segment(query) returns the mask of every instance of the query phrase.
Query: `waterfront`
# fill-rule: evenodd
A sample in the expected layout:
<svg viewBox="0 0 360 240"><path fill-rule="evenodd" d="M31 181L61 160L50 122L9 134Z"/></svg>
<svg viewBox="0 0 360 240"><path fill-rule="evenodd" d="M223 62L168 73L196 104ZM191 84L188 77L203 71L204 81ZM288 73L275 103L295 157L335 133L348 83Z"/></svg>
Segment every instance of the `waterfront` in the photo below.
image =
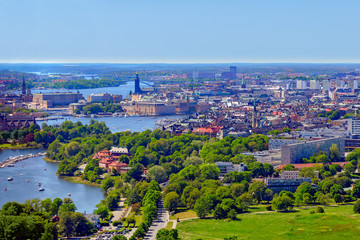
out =
<svg viewBox="0 0 360 240"><path fill-rule="evenodd" d="M98 203L104 198L104 194L101 188L91 186L83 184L77 184L66 181L56 175L58 164L44 161L42 157L35 157L16 163L15 162L15 167L0 168L0 206L9 201L16 201L22 203L26 200L36 198L42 199L49 198L54 198L58 197L62 199L68 197L68 193L72 193L70 197L74 202L77 207L77 211L82 212L92 213ZM0 162L4 161L6 158L21 155L25 155L31 153L36 154L34 153L45 151L41 149L27 149L25 150L4 150L0 155ZM45 191L41 192L38 191L38 183L40 182ZM15 179L12 181L6 181L11 175ZM31 180L27 184L26 180ZM8 191L3 191L5 187Z"/></svg>
<svg viewBox="0 0 360 240"><path fill-rule="evenodd" d="M134 81L128 81L121 85L113 87L94 88L90 89L40 89L32 89L32 93L39 93L60 92L75 92L79 91L83 95L86 100L87 95L105 93L121 95L125 98L127 97L130 91L134 91L135 85ZM152 82L147 82L143 81L143 82L148 84L152 84ZM148 87L145 85L141 86L144 87Z"/></svg>
<svg viewBox="0 0 360 240"><path fill-rule="evenodd" d="M161 116L147 117L143 116L143 117L139 116L125 117L101 117L97 118L83 117L65 117L60 119L43 121L39 121L38 123L40 126L44 122L49 125L60 124L66 120L74 122L80 121L84 124L89 124L91 119L98 121L103 121L110 130L112 132L118 132L127 130L131 130L131 132L139 132L143 131L147 129L153 130L156 126L156 121L158 121L166 118L169 119L179 119L185 117L184 115L175 115L173 116Z"/></svg>

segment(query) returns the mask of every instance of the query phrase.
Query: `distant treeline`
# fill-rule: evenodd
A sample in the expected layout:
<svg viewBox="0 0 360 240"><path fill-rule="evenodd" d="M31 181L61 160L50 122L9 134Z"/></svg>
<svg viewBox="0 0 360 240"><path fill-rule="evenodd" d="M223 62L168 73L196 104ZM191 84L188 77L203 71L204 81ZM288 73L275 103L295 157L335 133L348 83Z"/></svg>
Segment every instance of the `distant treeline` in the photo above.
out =
<svg viewBox="0 0 360 240"><path fill-rule="evenodd" d="M124 83L124 81L120 80L100 79L93 79L89 80L83 79L79 79L81 80L76 80L61 82L56 82L42 83L37 86L42 87L60 89L62 88L67 89L85 89L94 88L107 87L111 87L118 86Z"/></svg>

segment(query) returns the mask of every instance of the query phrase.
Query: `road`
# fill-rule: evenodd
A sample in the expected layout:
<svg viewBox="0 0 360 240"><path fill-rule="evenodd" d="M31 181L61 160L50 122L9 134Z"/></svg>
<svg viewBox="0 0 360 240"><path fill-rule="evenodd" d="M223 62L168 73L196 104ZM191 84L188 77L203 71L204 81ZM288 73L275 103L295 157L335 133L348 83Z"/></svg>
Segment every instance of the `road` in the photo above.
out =
<svg viewBox="0 0 360 240"><path fill-rule="evenodd" d="M159 230L166 227L167 223L169 220L169 216L163 206L163 201L162 199L158 207L158 218L154 221L153 222L146 235L144 238L144 240L156 240L156 235Z"/></svg>

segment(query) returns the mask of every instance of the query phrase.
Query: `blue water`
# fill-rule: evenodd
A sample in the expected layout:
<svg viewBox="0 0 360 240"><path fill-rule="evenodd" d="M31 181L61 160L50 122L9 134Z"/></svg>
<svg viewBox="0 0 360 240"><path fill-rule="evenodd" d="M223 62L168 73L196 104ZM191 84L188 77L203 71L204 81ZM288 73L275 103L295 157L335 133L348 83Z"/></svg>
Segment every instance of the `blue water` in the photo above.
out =
<svg viewBox="0 0 360 240"><path fill-rule="evenodd" d="M66 181L56 175L58 164L44 161L42 157L36 157L15 163L15 167L10 167L0 168L0 206L9 201L16 201L22 203L28 199L38 198L42 200L46 198L50 198L53 199L57 197L62 198L69 197L67 193L71 193L70 197L74 202L77 208L77 211L82 212L92 213L98 203L104 198L104 194L101 188L94 187L83 184L77 184ZM0 161L4 161L8 157L21 155L25 155L29 153L43 152L45 150L4 150L0 155ZM41 192L38 191L38 183L40 182L45 191ZM6 181L11 175L15 179L12 181ZM30 179L29 183L25 182ZM3 190L7 187L7 191Z"/></svg>

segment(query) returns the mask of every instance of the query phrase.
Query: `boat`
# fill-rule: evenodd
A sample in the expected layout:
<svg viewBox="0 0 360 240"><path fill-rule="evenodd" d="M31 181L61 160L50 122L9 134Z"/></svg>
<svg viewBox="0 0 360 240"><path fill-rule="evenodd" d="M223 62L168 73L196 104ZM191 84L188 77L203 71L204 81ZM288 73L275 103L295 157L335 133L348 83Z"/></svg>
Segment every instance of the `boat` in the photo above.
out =
<svg viewBox="0 0 360 240"><path fill-rule="evenodd" d="M13 179L14 178L10 177L6 179L9 181L13 181Z"/></svg>
<svg viewBox="0 0 360 240"><path fill-rule="evenodd" d="M38 184L39 188L41 185L40 181Z"/></svg>
<svg viewBox="0 0 360 240"><path fill-rule="evenodd" d="M7 188L5 186L4 191L7 191Z"/></svg>
<svg viewBox="0 0 360 240"><path fill-rule="evenodd" d="M21 174L18 175L23 176L22 172Z"/></svg>
<svg viewBox="0 0 360 240"><path fill-rule="evenodd" d="M71 193L68 193L68 196L71 196Z"/></svg>
<svg viewBox="0 0 360 240"><path fill-rule="evenodd" d="M44 168L44 172L45 171L48 169Z"/></svg>
<svg viewBox="0 0 360 240"><path fill-rule="evenodd" d="M13 164L8 164L7 167L15 167L15 165Z"/></svg>
<svg viewBox="0 0 360 240"><path fill-rule="evenodd" d="M38 190L39 191L45 191L45 189L40 187Z"/></svg>
<svg viewBox="0 0 360 240"><path fill-rule="evenodd" d="M26 180L27 183L31 181L30 180Z"/></svg>

